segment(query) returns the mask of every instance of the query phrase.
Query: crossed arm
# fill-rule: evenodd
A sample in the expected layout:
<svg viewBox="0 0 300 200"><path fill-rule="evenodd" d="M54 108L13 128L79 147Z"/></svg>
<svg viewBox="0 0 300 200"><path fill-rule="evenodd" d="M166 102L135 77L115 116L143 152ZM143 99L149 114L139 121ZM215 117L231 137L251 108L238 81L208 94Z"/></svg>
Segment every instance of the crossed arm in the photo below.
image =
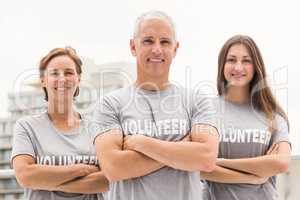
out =
<svg viewBox="0 0 300 200"><path fill-rule="evenodd" d="M159 169L165 166L188 171L200 171L198 170L210 171L214 168L217 154L218 142L217 132L215 128L208 125L195 125L190 133L191 141L185 141L173 142L163 141L138 134L132 136L126 137L124 141L121 131L116 129L112 130L97 137L95 141L96 146L97 156L100 161L102 169L106 177L111 181L116 181L143 176Z"/></svg>
<svg viewBox="0 0 300 200"><path fill-rule="evenodd" d="M227 183L239 183L260 184L264 183L268 178L277 174L287 172L290 160L290 145L286 142L279 142L281 143L274 144L269 150L266 155L251 158L231 159L217 159L217 166L215 170L209 173L201 172L201 178L212 181L216 182Z"/></svg>
<svg viewBox="0 0 300 200"><path fill-rule="evenodd" d="M13 165L15 172L16 177L19 183L22 187L41 190L56 191L60 191L74 193L90 194L94 193L101 192L108 190L108 182L103 173L97 167L89 165L83 164L77 164L65 166L51 166L35 164L33 157L28 155L19 155L13 158Z"/></svg>

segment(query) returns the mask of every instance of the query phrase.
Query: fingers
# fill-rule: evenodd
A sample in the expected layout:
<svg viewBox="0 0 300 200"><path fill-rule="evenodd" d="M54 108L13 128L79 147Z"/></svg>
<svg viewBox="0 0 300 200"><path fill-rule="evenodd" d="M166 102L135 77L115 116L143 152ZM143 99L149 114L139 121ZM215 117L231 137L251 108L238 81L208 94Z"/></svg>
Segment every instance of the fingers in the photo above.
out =
<svg viewBox="0 0 300 200"><path fill-rule="evenodd" d="M130 141L131 137L134 137L132 135L128 135L124 137L123 142L123 149L125 150L129 150L129 139Z"/></svg>
<svg viewBox="0 0 300 200"><path fill-rule="evenodd" d="M258 185L266 183L268 181L269 177L260 177L256 175L251 175L253 174L250 175L252 180L250 184L253 184Z"/></svg>
<svg viewBox="0 0 300 200"><path fill-rule="evenodd" d="M279 148L279 144L273 144L267 152L267 155L275 154L278 153Z"/></svg>
<svg viewBox="0 0 300 200"><path fill-rule="evenodd" d="M188 134L183 138L181 138L183 139L179 141L181 141L188 142L186 141L191 141L191 139L190 134Z"/></svg>
<svg viewBox="0 0 300 200"><path fill-rule="evenodd" d="M80 170L82 175L80 176L85 176L95 172L98 172L99 170L99 168L97 166L93 165L89 165L81 163L79 164L74 164L75 167L79 169L77 170Z"/></svg>
<svg viewBox="0 0 300 200"><path fill-rule="evenodd" d="M89 173L93 173L99 171L99 168L97 166L93 165L88 165L87 164Z"/></svg>
<svg viewBox="0 0 300 200"><path fill-rule="evenodd" d="M124 136L123 145L123 150L127 150L128 148L128 144L127 146L128 137L130 136L126 136L125 138Z"/></svg>
<svg viewBox="0 0 300 200"><path fill-rule="evenodd" d="M268 155L270 155L274 148L275 149L276 148L276 144L274 144L268 149L267 154Z"/></svg>
<svg viewBox="0 0 300 200"><path fill-rule="evenodd" d="M266 183L269 178L270 177L262 177L261 179L260 177L259 184L263 184Z"/></svg>

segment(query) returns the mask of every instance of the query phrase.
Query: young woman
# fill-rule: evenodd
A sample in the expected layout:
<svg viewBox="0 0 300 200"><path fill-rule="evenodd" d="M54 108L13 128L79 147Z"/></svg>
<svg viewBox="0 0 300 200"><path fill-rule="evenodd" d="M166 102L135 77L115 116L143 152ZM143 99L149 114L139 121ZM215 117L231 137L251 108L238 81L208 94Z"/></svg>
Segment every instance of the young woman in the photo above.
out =
<svg viewBox="0 0 300 200"><path fill-rule="evenodd" d="M207 199L228 200L270 200L277 199L276 184L275 174L286 172L288 169L290 158L290 146L288 134L289 128L287 116L283 110L276 101L266 81L266 75L265 68L261 54L256 44L249 36L238 35L231 38L225 43L220 52L218 62L218 73L217 84L219 96L216 105L218 109L219 129L220 133L219 144L219 154L217 162L217 166L213 172L201 172L201 177L206 180Z"/></svg>
<svg viewBox="0 0 300 200"><path fill-rule="evenodd" d="M108 190L108 182L98 167L98 163L88 130L88 122L87 118L74 110L74 99L79 93L79 87L82 63L74 49L68 47L66 48L57 48L50 51L40 62L39 70L41 82L45 95L45 99L48 103L47 112L34 116L25 117L17 121L15 126L14 135L13 148L11 160L19 184L25 188L25 195L26 199L50 199L54 200L73 199L79 200L84 199L102 199L101 192Z"/></svg>

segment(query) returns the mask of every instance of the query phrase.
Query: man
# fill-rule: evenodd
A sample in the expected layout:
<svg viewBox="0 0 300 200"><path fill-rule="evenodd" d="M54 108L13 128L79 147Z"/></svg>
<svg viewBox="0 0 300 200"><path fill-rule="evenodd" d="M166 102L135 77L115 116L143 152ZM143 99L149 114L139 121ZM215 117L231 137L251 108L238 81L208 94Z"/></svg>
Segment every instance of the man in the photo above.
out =
<svg viewBox="0 0 300 200"><path fill-rule="evenodd" d="M171 19L164 13L157 11L153 11L144 14L137 19L134 35L130 42L132 55L136 57L137 69L137 79L134 85L113 92L105 96L94 116L99 126L94 141L96 146L97 156L100 161L102 170L110 182L110 191L106 194L108 199L117 200L197 200L201 199L201 190L199 176L199 171L212 171L215 165L218 143L217 131L214 127L212 116L212 108L207 99L200 97L195 100L191 98L192 96L183 89L170 83L168 78L171 63L176 54L179 44L176 40L175 28Z"/></svg>

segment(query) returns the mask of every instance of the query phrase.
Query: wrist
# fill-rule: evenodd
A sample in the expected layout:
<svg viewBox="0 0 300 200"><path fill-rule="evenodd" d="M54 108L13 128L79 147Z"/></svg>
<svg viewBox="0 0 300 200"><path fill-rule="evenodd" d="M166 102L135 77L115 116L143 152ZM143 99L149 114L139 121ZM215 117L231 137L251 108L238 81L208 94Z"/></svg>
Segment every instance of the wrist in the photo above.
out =
<svg viewBox="0 0 300 200"><path fill-rule="evenodd" d="M224 158L217 158L216 163L218 165L223 166L223 162L224 163L226 159Z"/></svg>
<svg viewBox="0 0 300 200"><path fill-rule="evenodd" d="M74 164L72 167L75 172L78 177L86 176L86 172L87 172L85 165L81 164Z"/></svg>
<svg viewBox="0 0 300 200"><path fill-rule="evenodd" d="M147 145L147 142L150 138L146 136L142 135L137 136L138 138L138 139L134 146L134 150L137 151L142 152L144 147Z"/></svg>
<svg viewBox="0 0 300 200"><path fill-rule="evenodd" d="M94 171L96 170L94 169L99 169L95 166L93 170L92 166L85 164L81 163L79 164L75 164L74 167L77 173L76 176L79 177L87 176L88 175Z"/></svg>

